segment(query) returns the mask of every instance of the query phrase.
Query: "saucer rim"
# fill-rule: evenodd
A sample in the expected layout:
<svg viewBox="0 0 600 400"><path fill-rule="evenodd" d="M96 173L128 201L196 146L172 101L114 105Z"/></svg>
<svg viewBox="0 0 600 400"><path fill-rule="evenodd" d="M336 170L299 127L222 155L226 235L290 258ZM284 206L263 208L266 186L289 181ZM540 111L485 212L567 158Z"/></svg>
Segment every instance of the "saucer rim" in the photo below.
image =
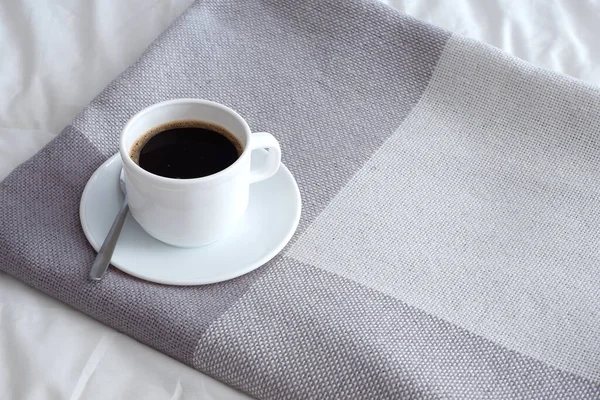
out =
<svg viewBox="0 0 600 400"><path fill-rule="evenodd" d="M294 177L285 165L281 162L280 167L293 183L294 197L296 201L295 214L293 220L285 234L275 247L270 251L266 252L264 256L244 267L224 275L218 275L214 278L210 279L201 279L193 281L177 279L166 279L154 278L145 274L141 274L135 269L128 268L120 263L111 263L110 265L129 275L145 281L172 286L198 286L212 284L227 281L247 274L262 266L279 254L287 245L297 230L301 216L302 206L302 201L298 185ZM85 204L87 203L85 199L89 198L91 189L102 173L102 170L114 162L119 162L122 169L123 164L119 152L117 152L102 163L93 173L87 181L81 196L79 206L80 222L86 239L97 253L102 244L97 242L92 234L91 228L85 215ZM189 249L172 246L163 242L159 243L184 251ZM149 235L143 230L144 234Z"/></svg>

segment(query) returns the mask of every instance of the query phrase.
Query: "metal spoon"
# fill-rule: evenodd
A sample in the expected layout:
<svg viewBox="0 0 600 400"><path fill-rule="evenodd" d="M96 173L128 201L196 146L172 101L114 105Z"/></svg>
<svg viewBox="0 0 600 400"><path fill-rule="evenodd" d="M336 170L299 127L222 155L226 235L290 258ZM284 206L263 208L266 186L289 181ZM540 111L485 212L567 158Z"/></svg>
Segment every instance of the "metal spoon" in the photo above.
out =
<svg viewBox="0 0 600 400"><path fill-rule="evenodd" d="M125 198L120 210L113 223L99 251L91 268L90 275L90 279L95 280L101 280L108 268L122 228L129 209L128 206L123 169L121 169L119 180L119 184L122 191L125 194Z"/></svg>

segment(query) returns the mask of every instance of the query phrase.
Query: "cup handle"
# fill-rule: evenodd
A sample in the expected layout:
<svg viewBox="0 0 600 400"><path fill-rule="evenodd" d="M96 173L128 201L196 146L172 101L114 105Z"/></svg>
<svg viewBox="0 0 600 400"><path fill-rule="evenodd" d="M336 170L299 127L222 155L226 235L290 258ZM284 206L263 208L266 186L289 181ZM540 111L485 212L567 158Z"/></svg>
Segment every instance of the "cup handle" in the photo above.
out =
<svg viewBox="0 0 600 400"><path fill-rule="evenodd" d="M281 151L279 143L271 133L263 132L252 133L251 146L251 151L262 148L263 149L268 149L268 154L267 158L263 164L256 168L253 168L250 173L250 183L258 182L266 179L274 175L278 171L281 161Z"/></svg>

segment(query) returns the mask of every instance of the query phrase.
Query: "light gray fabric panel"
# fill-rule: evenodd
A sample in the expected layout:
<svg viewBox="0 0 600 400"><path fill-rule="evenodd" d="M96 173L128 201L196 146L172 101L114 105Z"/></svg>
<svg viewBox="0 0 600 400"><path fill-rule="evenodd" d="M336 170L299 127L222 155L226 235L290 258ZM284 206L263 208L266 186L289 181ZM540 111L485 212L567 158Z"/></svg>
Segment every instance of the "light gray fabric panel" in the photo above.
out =
<svg viewBox="0 0 600 400"><path fill-rule="evenodd" d="M391 138L368 161L288 252L289 256L346 277L422 309L519 352L580 375L600 382L600 285L598 240L600 229L600 90L573 80L536 69L491 48L457 36L449 42L422 100Z"/></svg>

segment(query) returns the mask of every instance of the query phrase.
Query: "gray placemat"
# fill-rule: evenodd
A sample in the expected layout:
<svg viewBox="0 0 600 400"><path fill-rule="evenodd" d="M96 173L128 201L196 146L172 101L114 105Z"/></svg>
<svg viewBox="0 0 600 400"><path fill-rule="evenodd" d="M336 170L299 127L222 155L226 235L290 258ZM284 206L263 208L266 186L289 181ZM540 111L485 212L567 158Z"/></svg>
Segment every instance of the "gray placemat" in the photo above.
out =
<svg viewBox="0 0 600 400"><path fill-rule="evenodd" d="M147 49L143 57L106 88L56 139L0 183L0 266L10 274L114 328L236 388L261 399L522 398L600 398L600 284L598 240L600 221L600 90L533 67L492 48L428 26L372 1L347 0L223 1L198 1ZM112 268L100 284L87 281L94 254L79 225L78 204L84 185L96 168L117 150L119 130L134 113L154 102L181 96L212 99L239 110L255 131L270 131L282 142L284 161L298 180L304 202L300 228L289 246L271 262L251 274L225 283L199 287L170 287L141 281Z"/></svg>

